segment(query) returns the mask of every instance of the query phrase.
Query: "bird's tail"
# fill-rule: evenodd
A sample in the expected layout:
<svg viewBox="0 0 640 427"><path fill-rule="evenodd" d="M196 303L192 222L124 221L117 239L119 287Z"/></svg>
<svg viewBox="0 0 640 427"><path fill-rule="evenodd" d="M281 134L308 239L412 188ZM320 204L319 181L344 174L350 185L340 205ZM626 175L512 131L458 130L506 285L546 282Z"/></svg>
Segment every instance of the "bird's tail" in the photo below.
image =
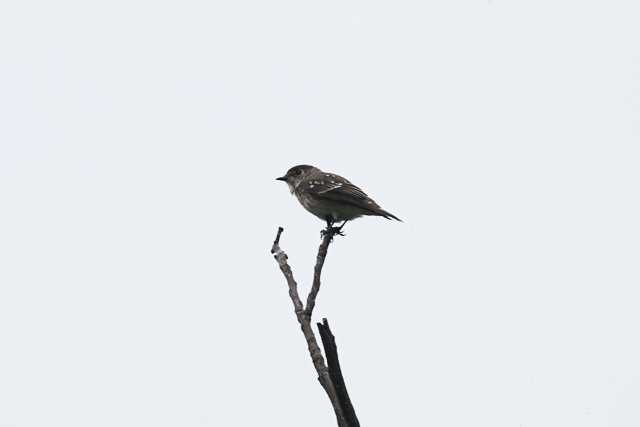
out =
<svg viewBox="0 0 640 427"><path fill-rule="evenodd" d="M398 221L403 222L401 219L389 212L382 209L378 209L377 212L377 214L389 220L394 219Z"/></svg>

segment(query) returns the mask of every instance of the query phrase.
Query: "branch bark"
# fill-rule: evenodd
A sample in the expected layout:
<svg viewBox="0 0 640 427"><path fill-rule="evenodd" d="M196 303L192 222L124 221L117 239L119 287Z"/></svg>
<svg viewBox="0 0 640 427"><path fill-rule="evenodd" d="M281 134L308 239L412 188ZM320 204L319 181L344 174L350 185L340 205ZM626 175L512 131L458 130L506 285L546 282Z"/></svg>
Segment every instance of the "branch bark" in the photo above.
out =
<svg viewBox="0 0 640 427"><path fill-rule="evenodd" d="M327 361L329 372L333 383L335 387L337 397L339 401L347 425L351 427L359 427L360 425L348 393L344 379L341 371L335 338L330 329L327 318L323 318L323 323L317 323L317 325L321 338Z"/></svg>
<svg viewBox="0 0 640 427"><path fill-rule="evenodd" d="M280 248L279 243L284 228L279 227L271 250L287 282L296 317L306 340L309 353L318 376L318 380L324 389L332 404L339 427L360 427L348 397L340 369L337 363L337 374L342 381L337 383L334 379L336 372L331 372L333 354L330 356L323 338L323 345L329 361L329 369L327 366L311 326L311 319L316 300L320 287L320 277L329 246L334 236L338 232L337 229L329 228L325 231L318 252L314 273L313 285L307 298L306 309L303 305L298 292L297 283L294 278L292 270L288 263L286 253ZM344 408L350 408L349 416L345 416ZM348 406L345 406L344 394L348 402ZM335 354L335 362L337 362L337 348ZM335 387L339 383L340 391ZM324 330L320 329L321 336ZM333 345L335 349L335 340Z"/></svg>

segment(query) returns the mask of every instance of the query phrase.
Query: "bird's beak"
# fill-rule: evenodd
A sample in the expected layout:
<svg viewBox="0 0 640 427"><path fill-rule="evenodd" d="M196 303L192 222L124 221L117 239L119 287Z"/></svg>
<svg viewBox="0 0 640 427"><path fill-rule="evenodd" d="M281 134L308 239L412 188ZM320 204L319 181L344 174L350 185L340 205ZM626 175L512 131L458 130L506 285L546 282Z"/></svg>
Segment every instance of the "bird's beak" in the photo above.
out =
<svg viewBox="0 0 640 427"><path fill-rule="evenodd" d="M284 175L283 177L280 177L276 178L276 180L285 181L285 183L287 179Z"/></svg>

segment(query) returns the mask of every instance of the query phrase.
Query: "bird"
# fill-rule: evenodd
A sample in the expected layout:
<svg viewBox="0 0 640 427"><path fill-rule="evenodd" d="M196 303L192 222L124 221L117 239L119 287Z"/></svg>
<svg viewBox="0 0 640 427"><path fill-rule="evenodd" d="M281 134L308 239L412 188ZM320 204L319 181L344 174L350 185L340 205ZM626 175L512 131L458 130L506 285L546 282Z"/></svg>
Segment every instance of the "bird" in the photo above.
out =
<svg viewBox="0 0 640 427"><path fill-rule="evenodd" d="M348 180L336 174L323 171L316 167L309 165L298 165L290 168L284 176L275 179L286 182L291 192L305 209L322 220L326 221L328 230L340 235L342 229L347 222L362 216L380 216L389 220L393 219L399 221L403 221L393 214L383 209L362 190ZM343 222L340 227L332 227L337 222Z"/></svg>

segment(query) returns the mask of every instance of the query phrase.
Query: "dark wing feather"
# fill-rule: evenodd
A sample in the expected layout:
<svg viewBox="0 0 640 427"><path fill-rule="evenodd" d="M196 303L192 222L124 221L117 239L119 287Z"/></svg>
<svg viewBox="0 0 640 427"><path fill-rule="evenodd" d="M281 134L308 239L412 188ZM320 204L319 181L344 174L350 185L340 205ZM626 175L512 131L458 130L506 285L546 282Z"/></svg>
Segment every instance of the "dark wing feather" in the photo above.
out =
<svg viewBox="0 0 640 427"><path fill-rule="evenodd" d="M348 204L359 208L369 212L375 215L383 215L379 206L371 199L367 195L363 190L356 186L346 179L334 174L327 174L323 173L316 178L313 178L301 184L307 192L319 198Z"/></svg>
<svg viewBox="0 0 640 427"><path fill-rule="evenodd" d="M392 218L401 221L398 217L384 210L361 189L346 179L338 175L322 172L308 179L300 184L301 190L320 199L347 204L358 208L370 215L377 215L388 219Z"/></svg>
<svg viewBox="0 0 640 427"><path fill-rule="evenodd" d="M303 183L305 186L305 190L312 194L316 195L329 197L339 194L343 196L347 196L359 199L367 199L368 197L366 193L346 179L334 174L326 174L324 173Z"/></svg>

